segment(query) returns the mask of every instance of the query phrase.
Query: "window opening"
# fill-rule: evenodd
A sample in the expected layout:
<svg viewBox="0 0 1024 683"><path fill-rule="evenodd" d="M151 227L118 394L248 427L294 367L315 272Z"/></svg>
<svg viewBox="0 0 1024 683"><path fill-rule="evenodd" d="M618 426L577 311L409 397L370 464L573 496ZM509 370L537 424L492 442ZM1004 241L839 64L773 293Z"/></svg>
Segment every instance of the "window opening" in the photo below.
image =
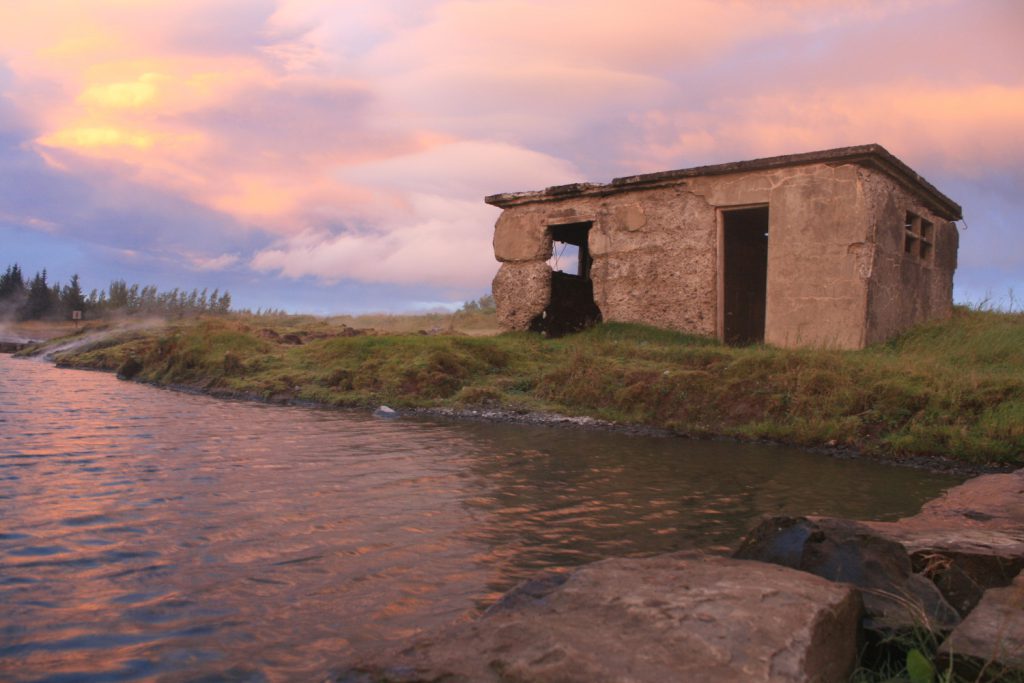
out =
<svg viewBox="0 0 1024 683"><path fill-rule="evenodd" d="M931 262L934 252L934 224L918 215L907 211L904 223L904 255L914 260L925 263Z"/></svg>
<svg viewBox="0 0 1024 683"><path fill-rule="evenodd" d="M560 272L572 275L580 275L579 270L579 246L565 242L553 241L552 257L548 262L553 271Z"/></svg>

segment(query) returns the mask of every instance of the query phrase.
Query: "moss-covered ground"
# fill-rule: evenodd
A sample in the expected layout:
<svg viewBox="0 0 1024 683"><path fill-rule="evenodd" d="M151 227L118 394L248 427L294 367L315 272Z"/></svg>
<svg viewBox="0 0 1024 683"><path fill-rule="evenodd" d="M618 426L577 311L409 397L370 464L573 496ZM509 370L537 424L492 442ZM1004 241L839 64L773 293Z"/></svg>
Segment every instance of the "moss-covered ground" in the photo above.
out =
<svg viewBox="0 0 1024 683"><path fill-rule="evenodd" d="M976 463L1020 464L1024 459L1024 314L957 309L951 320L921 326L889 343L860 351L786 350L760 346L733 348L708 339L638 325L604 324L577 335L552 340L524 332L483 337L452 333L453 325L427 333L359 333L339 319L242 316L193 319L146 329L124 331L57 357L62 365L112 370L127 369L134 378L162 385L182 385L214 393L248 395L274 400L298 400L336 406L444 407L550 411L667 428L686 435L770 439L793 444L847 446L884 457L941 456Z"/></svg>

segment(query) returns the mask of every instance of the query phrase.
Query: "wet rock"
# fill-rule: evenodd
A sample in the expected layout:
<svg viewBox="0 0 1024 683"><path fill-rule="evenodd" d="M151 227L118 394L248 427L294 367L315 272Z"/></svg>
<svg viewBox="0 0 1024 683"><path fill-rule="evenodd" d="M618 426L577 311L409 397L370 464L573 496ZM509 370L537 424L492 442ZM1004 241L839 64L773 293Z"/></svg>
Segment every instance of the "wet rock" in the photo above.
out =
<svg viewBox="0 0 1024 683"><path fill-rule="evenodd" d="M547 576L516 589L476 621L455 626L377 664L352 669L340 675L339 681L413 682L442 681L564 683L699 681L835 681L847 679L855 663L860 600L853 589L779 566L716 557L676 554L643 559L612 559L588 565L562 577Z"/></svg>
<svg viewBox="0 0 1024 683"><path fill-rule="evenodd" d="M987 590L976 607L939 647L939 663L944 669L951 662L958 673L969 680L1006 680L1013 671L1019 676L1024 675L1024 574L1017 576L1010 586Z"/></svg>
<svg viewBox="0 0 1024 683"><path fill-rule="evenodd" d="M1012 473L983 475L970 480L925 505L917 515L894 522L864 522L866 526L903 545L911 555L914 570L932 579L949 601L962 615L968 613L979 601L986 589L1008 586L1024 568L1024 469Z"/></svg>
<svg viewBox="0 0 1024 683"><path fill-rule="evenodd" d="M399 415L399 413L393 409L385 405L381 405L375 410L373 414L375 417L388 419L397 418Z"/></svg>
<svg viewBox="0 0 1024 683"><path fill-rule="evenodd" d="M811 573L831 581L850 583L861 590L866 614L865 627L876 631L909 630L921 626L940 631L948 631L959 623L959 616L929 579L914 572L909 554L901 544L885 537L864 524L843 519L777 517L766 520L747 535L733 557L772 563Z"/></svg>

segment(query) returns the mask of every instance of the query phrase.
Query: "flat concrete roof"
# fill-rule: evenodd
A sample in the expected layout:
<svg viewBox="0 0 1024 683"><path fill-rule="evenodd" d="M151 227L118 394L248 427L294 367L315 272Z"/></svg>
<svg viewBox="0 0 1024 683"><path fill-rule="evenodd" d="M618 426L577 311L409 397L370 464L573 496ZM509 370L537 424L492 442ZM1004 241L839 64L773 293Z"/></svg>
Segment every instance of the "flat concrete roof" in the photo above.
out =
<svg viewBox="0 0 1024 683"><path fill-rule="evenodd" d="M920 199L938 215L948 220L961 220L962 208L879 144L863 145L690 168L614 178L610 183L578 183L549 187L543 190L495 194L485 197L484 202L502 208L531 203L563 200L577 197L607 195L681 183L689 178L730 174L814 164L843 164L854 163L880 170L895 180Z"/></svg>

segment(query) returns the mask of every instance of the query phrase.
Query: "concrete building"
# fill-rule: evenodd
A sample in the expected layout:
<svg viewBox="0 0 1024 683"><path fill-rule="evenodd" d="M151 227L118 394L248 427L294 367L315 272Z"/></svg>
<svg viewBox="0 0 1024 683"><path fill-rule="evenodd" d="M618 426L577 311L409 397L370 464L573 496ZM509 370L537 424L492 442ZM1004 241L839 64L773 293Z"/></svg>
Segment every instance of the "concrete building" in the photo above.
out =
<svg viewBox="0 0 1024 683"><path fill-rule="evenodd" d="M957 260L959 206L882 147L874 144L619 178L607 184L583 183L488 196L485 202L504 209L495 226L494 249L501 266L492 285L500 323L506 329L565 333L601 320L641 323L720 338L727 342L854 349L881 342L922 321L951 315L952 279Z"/></svg>

